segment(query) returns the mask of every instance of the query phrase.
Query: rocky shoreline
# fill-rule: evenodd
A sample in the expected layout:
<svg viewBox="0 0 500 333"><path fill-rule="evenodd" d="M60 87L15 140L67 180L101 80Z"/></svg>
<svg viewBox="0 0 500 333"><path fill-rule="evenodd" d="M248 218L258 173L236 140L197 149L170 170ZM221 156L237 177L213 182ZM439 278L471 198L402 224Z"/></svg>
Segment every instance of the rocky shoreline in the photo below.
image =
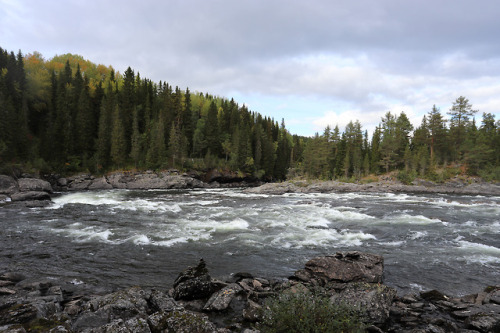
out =
<svg viewBox="0 0 500 333"><path fill-rule="evenodd" d="M177 189L250 187L263 184L256 179L231 172L222 172L214 170L202 174L194 173L180 173L176 170L170 170L161 172L148 171L144 172L116 172L106 175L97 177L89 174L81 174L69 177L60 177L56 175L47 175L43 179L30 175L24 175L16 179L6 175L0 175L0 202L23 202L29 206L43 206L43 201L50 200L52 194L56 191L76 191L118 189L148 190L157 189Z"/></svg>
<svg viewBox="0 0 500 333"><path fill-rule="evenodd" d="M311 181L295 180L276 183L263 183L257 179L240 175L233 172L222 172L214 170L201 174L197 173L180 173L176 170L157 172L150 171L140 172L116 172L106 175L97 177L89 174L81 174L69 177L60 177L56 175L48 175L42 179L29 175L25 175L17 179L6 175L0 175L0 202L23 202L28 206L39 206L44 205L43 201L50 200L52 194L56 191L76 191L118 189L148 190L161 189L226 188L246 187L245 193L281 195L287 193L318 193L341 192L403 193L478 195L500 196L500 184L485 182L478 178L471 178L466 180L456 177L442 184L416 179L412 185L405 185L391 178L383 179L376 182L363 184L357 183L345 183L334 181Z"/></svg>
<svg viewBox="0 0 500 333"><path fill-rule="evenodd" d="M358 310L368 332L500 332L500 286L491 286L476 294L459 297L447 296L435 290L402 296L398 296L395 290L383 284L383 257L373 254L351 251L311 259L289 279L279 280L257 277L245 272L233 274L228 281L222 281L211 277L203 259L196 265L181 272L171 288L162 290L148 290L137 286L101 295L81 281L60 282L50 279L34 281L16 272L3 272L0 276L0 332L213 332L235 332L250 333L265 332L268 327L263 324L263 316L269 315L266 300L272 297L302 293L309 295L312 290L319 291L333 303L344 304Z"/></svg>
<svg viewBox="0 0 500 333"><path fill-rule="evenodd" d="M278 183L267 183L258 187L246 189L246 193L265 194L273 194L278 195L288 193L317 193L340 192L400 193L445 194L472 195L487 195L496 196L500 195L500 184L484 182L480 179L473 178L468 181L456 177L442 184L424 180L415 180L412 185L405 185L393 179L389 179L365 184L351 183L345 183L334 181L289 181Z"/></svg>

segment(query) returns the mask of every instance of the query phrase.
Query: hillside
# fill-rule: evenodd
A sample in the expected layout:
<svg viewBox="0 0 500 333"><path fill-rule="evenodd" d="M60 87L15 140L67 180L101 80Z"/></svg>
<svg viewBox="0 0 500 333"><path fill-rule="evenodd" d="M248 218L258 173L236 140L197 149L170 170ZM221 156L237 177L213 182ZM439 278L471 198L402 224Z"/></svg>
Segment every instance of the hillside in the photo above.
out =
<svg viewBox="0 0 500 333"><path fill-rule="evenodd" d="M413 126L404 112L397 114L389 112L382 116L380 124L371 135L363 130L360 121L351 121L343 131L327 126L321 135L317 133L314 137L299 137L286 130L284 119L279 123L272 118L252 111L234 100L179 88L164 81L154 83L128 67L123 74L109 66L97 65L79 55L65 54L46 60L37 52L25 56L19 51L17 55L0 48L0 173L13 174L17 171L70 174L81 172L96 174L119 170L162 170L169 169L206 171L218 169L268 181L296 178L355 181L374 175L396 172L399 180L408 185L417 177L441 182L457 175L479 176L489 181L500 180L500 123L493 114L483 113L481 123L476 123L477 112L467 98L459 96L445 118L436 106L432 107L419 126Z"/></svg>

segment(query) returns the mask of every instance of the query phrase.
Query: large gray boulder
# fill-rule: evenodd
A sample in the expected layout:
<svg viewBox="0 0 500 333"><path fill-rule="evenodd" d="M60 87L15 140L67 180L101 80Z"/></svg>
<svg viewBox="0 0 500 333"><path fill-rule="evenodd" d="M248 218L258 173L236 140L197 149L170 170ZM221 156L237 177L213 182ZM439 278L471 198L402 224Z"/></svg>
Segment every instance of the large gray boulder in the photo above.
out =
<svg viewBox="0 0 500 333"><path fill-rule="evenodd" d="M126 322L131 319L145 317L149 309L148 299L150 298L151 292L138 287L131 287L131 288L103 296L92 299L86 304L84 310L73 324L73 329L77 331L100 327L109 324L116 325L122 321Z"/></svg>
<svg viewBox="0 0 500 333"><path fill-rule="evenodd" d="M314 258L307 262L304 269L297 271L294 277L299 280L306 282L310 282L313 280L322 285L324 285L329 282L343 282L341 283L354 282L382 283L383 275L383 256L355 251L339 252L334 255Z"/></svg>
<svg viewBox="0 0 500 333"><path fill-rule="evenodd" d="M41 191L29 191L25 192L21 192L15 193L11 195L11 200L14 201L22 201L43 200L49 200L51 199L49 193Z"/></svg>
<svg viewBox="0 0 500 333"><path fill-rule="evenodd" d="M15 179L9 176L5 175L0 175L0 194L5 194L10 195L19 191L18 183L17 183Z"/></svg>
<svg viewBox="0 0 500 333"><path fill-rule="evenodd" d="M33 178L22 178L18 179L19 190L22 192L33 191L41 191L49 193L52 193L52 188L49 182L41 179Z"/></svg>

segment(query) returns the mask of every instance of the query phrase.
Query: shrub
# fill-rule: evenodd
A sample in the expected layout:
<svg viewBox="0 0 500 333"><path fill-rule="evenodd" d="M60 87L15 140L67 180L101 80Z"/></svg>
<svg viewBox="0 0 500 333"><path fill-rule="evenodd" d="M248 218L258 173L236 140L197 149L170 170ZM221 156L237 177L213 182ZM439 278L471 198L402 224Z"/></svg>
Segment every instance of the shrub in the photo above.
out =
<svg viewBox="0 0 500 333"><path fill-rule="evenodd" d="M494 167L488 168L484 170L481 170L478 172L480 177L484 179L486 181L492 182L497 181L497 182L500 181L500 166L498 166Z"/></svg>
<svg viewBox="0 0 500 333"><path fill-rule="evenodd" d="M400 170L397 175L397 179L401 182L406 185L409 185L415 180L416 176L416 172L414 171L410 171Z"/></svg>
<svg viewBox="0 0 500 333"><path fill-rule="evenodd" d="M318 292L303 291L294 293L284 293L267 301L264 309L262 332L267 333L295 332L299 333L340 332L364 332L365 328L358 310L352 307L332 303L328 297Z"/></svg>

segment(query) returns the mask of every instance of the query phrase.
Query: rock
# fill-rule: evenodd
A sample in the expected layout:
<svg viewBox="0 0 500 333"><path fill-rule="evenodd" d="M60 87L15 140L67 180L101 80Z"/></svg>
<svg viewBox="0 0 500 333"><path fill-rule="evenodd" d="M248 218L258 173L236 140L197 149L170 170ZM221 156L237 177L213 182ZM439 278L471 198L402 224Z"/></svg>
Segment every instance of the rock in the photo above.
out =
<svg viewBox="0 0 500 333"><path fill-rule="evenodd" d="M422 292L421 291L420 296L424 299L430 301L435 301L433 302L440 301L446 301L450 298L449 297L436 290L430 290L432 291Z"/></svg>
<svg viewBox="0 0 500 333"><path fill-rule="evenodd" d="M149 316L147 320L152 332L166 332L187 333L191 333L195 332L200 333L212 333L217 331L216 326L210 322L207 316L202 314L189 311L176 311L169 312L157 312Z"/></svg>
<svg viewBox="0 0 500 333"><path fill-rule="evenodd" d="M262 319L262 306L255 302L251 300L248 300L246 308L243 311L243 318L247 321L252 322L256 322Z"/></svg>
<svg viewBox="0 0 500 333"><path fill-rule="evenodd" d="M196 267L188 267L185 271L181 272L174 282L173 296L175 300L190 300L207 298L215 291L205 263L202 258Z"/></svg>
<svg viewBox="0 0 500 333"><path fill-rule="evenodd" d="M354 282L348 284L345 288L331 296L332 301L338 304L347 304L363 311L368 321L373 324L383 324L388 320L392 303L396 295L396 291L393 289L384 285L361 282Z"/></svg>
<svg viewBox="0 0 500 333"><path fill-rule="evenodd" d="M19 190L22 192L34 191L39 192L45 192L52 193L52 187L49 182L41 179L33 178L22 178L18 179Z"/></svg>
<svg viewBox="0 0 500 333"><path fill-rule="evenodd" d="M119 319L112 322L97 329L92 330L95 333L101 332L106 333L120 333L124 332L131 333L151 333L147 320L142 318L132 318L124 322L124 319Z"/></svg>
<svg viewBox="0 0 500 333"><path fill-rule="evenodd" d="M92 181L88 186L88 189L91 190L112 189L113 187L110 183L109 184L107 180L104 176L93 180Z"/></svg>
<svg viewBox="0 0 500 333"><path fill-rule="evenodd" d="M92 299L85 305L84 310L73 325L73 330L84 330L84 329L100 327L119 319L126 321L133 318L146 315L149 309L148 300L150 297L150 292L144 290L138 287L133 287L128 289Z"/></svg>
<svg viewBox="0 0 500 333"><path fill-rule="evenodd" d="M38 311L36 307L32 304L28 303L23 303L19 304L15 304L7 307L7 308L0 310L0 325L17 324L22 324L27 323L36 318Z"/></svg>
<svg viewBox="0 0 500 333"><path fill-rule="evenodd" d="M295 277L300 280L306 282L314 280L324 285L328 282L358 282L381 283L383 274L383 256L355 251L349 252L339 252L332 256L317 257L307 262L304 269L295 273Z"/></svg>
<svg viewBox="0 0 500 333"><path fill-rule="evenodd" d="M224 288L217 292L212 295L203 308L204 311L219 311L226 310L229 306L231 302L237 294L242 292L244 289L237 284L233 283Z"/></svg>
<svg viewBox="0 0 500 333"><path fill-rule="evenodd" d="M13 193L11 197L12 201L22 201L41 200L51 200L50 196L47 192L35 191L29 191L27 192L23 192Z"/></svg>
<svg viewBox="0 0 500 333"><path fill-rule="evenodd" d="M16 294L16 291L12 289L9 289L4 287L0 287L0 295L12 295Z"/></svg>
<svg viewBox="0 0 500 333"><path fill-rule="evenodd" d="M16 283L26 279L26 278L23 274L15 272L8 272L1 275L0 276L0 280L9 281L15 282Z"/></svg>
<svg viewBox="0 0 500 333"><path fill-rule="evenodd" d="M15 179L9 176L5 175L0 175L0 194L5 194L10 195L19 191L18 183L17 183Z"/></svg>
<svg viewBox="0 0 500 333"><path fill-rule="evenodd" d="M162 311L167 312L176 310L180 310L182 307L178 305L176 301L171 297L160 291L156 290L152 290L151 295L148 301L153 312Z"/></svg>
<svg viewBox="0 0 500 333"><path fill-rule="evenodd" d="M494 314L480 314L470 317L466 321L470 328L478 330L481 332L500 332L500 313Z"/></svg>
<svg viewBox="0 0 500 333"><path fill-rule="evenodd" d="M0 332L3 333L26 333L26 331L23 326L17 325L8 325L0 327Z"/></svg>

